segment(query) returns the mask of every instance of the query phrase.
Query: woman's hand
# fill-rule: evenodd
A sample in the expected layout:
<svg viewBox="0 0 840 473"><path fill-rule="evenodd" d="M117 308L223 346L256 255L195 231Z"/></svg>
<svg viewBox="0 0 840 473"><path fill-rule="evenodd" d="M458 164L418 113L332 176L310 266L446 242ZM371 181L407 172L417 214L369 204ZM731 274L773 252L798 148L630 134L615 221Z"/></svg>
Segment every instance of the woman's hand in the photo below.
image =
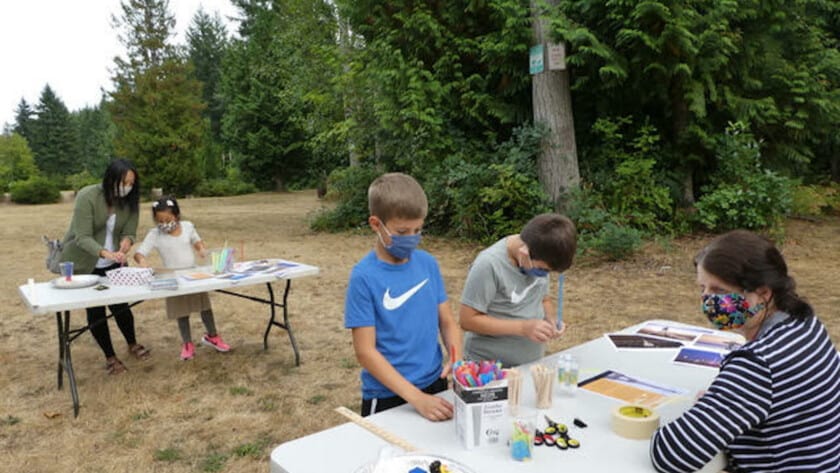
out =
<svg viewBox="0 0 840 473"><path fill-rule="evenodd" d="M133 244L131 240L128 238L123 238L120 244L119 252L125 254L127 254L131 248L132 244Z"/></svg>
<svg viewBox="0 0 840 473"><path fill-rule="evenodd" d="M100 250L100 257L102 258L109 259L119 263L123 264L127 262L127 258L125 254L121 251L113 252L105 250Z"/></svg>

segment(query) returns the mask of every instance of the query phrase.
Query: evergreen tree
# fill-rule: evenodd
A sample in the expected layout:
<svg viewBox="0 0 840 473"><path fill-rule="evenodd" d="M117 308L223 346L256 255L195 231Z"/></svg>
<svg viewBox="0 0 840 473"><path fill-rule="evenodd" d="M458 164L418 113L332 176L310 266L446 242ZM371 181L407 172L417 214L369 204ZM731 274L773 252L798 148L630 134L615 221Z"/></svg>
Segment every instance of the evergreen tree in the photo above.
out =
<svg viewBox="0 0 840 473"><path fill-rule="evenodd" d="M38 168L46 174L53 176L65 176L77 172L81 169L78 152L78 137L68 109L61 99L56 95L48 84L42 91L40 98L35 110L37 118L32 124L30 147L33 151Z"/></svg>
<svg viewBox="0 0 840 473"><path fill-rule="evenodd" d="M220 85L222 69L222 60L228 44L228 35L224 24L218 13L211 16L202 9L199 9L192 19L192 23L186 33L188 53L190 60L193 64L195 77L202 82L202 98L207 107L205 111L205 117L209 118L212 137L217 142L221 142L221 120L224 110L220 94Z"/></svg>
<svg viewBox="0 0 840 473"><path fill-rule="evenodd" d="M292 0L281 2L258 0L235 0L243 15L239 32L240 40L234 41L224 61L222 88L226 101L226 111L223 120L223 134L227 143L236 154L241 170L262 188L284 188L290 181L304 179L313 169L313 140L341 118L341 102L330 97L329 88L337 66L335 36L337 29L333 12L328 2L321 0ZM315 166L314 171L320 174L325 167Z"/></svg>
<svg viewBox="0 0 840 473"><path fill-rule="evenodd" d="M18 134L29 142L31 142L33 136L32 125L36 117L35 112L26 101L26 100L22 98L15 111L15 122L12 128L13 132Z"/></svg>
<svg viewBox="0 0 840 473"><path fill-rule="evenodd" d="M201 84L193 78L193 73L188 61L178 56L176 49L168 42L175 22L168 10L168 0L122 0L122 17L113 22L124 29L121 38L127 50L127 58L116 58L117 71L113 79L115 85L108 108L117 130L115 144L117 154L133 160L149 186L164 188L168 193L183 194L191 192L204 176L200 163L200 151L206 129L201 115L204 109L201 99Z"/></svg>
<svg viewBox="0 0 840 473"><path fill-rule="evenodd" d="M114 156L114 140L116 129L106 109L106 104L104 100L96 107L86 107L73 113L79 138L79 153L83 169L87 171L94 176L100 176Z"/></svg>

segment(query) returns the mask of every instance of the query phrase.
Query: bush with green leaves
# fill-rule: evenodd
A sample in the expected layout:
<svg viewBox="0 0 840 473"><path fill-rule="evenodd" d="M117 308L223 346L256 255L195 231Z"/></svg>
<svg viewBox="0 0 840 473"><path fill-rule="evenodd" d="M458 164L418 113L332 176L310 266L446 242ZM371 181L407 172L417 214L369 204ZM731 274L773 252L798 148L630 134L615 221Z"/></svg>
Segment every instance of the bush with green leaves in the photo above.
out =
<svg viewBox="0 0 840 473"><path fill-rule="evenodd" d="M632 255L641 246L642 242L643 233L635 228L620 225L610 222L605 225L597 234L593 247L602 254L612 261L622 260Z"/></svg>
<svg viewBox="0 0 840 473"><path fill-rule="evenodd" d="M364 225L369 215L367 197L367 191L372 181L382 173L380 169L367 165L359 165L345 168L340 168L331 172L327 179L327 193L325 197L328 200L338 202L334 208L322 211L317 214L311 224L312 229L323 231L338 231L350 228L354 228Z"/></svg>
<svg viewBox="0 0 840 473"><path fill-rule="evenodd" d="M88 170L84 170L78 173L70 175L65 178L66 186L71 190L77 191L88 185L95 184L102 182L102 178L92 175Z"/></svg>
<svg viewBox="0 0 840 473"><path fill-rule="evenodd" d="M426 223L428 228L437 233L466 238L488 243L510 234L518 233L532 216L553 210L548 197L537 179L536 155L543 130L536 127L524 126L515 130L511 139L501 144L492 152L483 154L479 151L466 152L447 158L432 173L425 183L430 202L430 215Z"/></svg>
<svg viewBox="0 0 840 473"><path fill-rule="evenodd" d="M199 196L211 197L218 196L242 195L257 192L257 188L253 183L243 181L241 173L236 167L230 167L226 172L226 178L210 179L201 183L196 187L195 194Z"/></svg>
<svg viewBox="0 0 840 473"><path fill-rule="evenodd" d="M669 228L674 206L669 188L663 183L665 179L657 169L660 162L664 161L663 153L660 146L660 137L656 128L648 124L635 126L631 117L599 118L592 127L592 133L599 138L600 145L596 147L589 153L596 170L591 175L596 188L600 190L604 205L617 222L648 232L661 231Z"/></svg>
<svg viewBox="0 0 840 473"><path fill-rule="evenodd" d="M53 203L58 201L60 197L60 191L59 187L54 181L42 176L33 176L26 180L13 182L10 186L11 201L22 204L36 204Z"/></svg>
<svg viewBox="0 0 840 473"><path fill-rule="evenodd" d="M718 171L713 175L710 183L702 188L703 195L696 205L698 222L711 231L725 231L739 228L780 230L783 224L783 220L791 211L793 203L793 190L796 182L762 166L759 145L744 124L732 123L720 140L718 159Z"/></svg>

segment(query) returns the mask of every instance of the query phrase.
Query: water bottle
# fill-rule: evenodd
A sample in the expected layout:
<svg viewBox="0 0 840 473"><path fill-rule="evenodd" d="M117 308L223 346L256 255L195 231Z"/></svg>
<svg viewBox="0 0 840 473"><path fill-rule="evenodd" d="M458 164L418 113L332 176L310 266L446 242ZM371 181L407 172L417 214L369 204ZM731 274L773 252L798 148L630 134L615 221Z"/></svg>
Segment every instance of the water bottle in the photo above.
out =
<svg viewBox="0 0 840 473"><path fill-rule="evenodd" d="M578 362L575 358L570 355L566 355L567 359L566 378L566 387L570 392L574 392L577 389L579 368Z"/></svg>

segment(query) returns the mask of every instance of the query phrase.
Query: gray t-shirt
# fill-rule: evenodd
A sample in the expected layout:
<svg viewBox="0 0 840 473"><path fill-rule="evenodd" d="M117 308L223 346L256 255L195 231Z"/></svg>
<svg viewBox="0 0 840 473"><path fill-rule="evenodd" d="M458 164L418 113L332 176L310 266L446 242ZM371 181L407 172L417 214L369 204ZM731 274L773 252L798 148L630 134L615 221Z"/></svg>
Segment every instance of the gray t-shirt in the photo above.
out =
<svg viewBox="0 0 840 473"><path fill-rule="evenodd" d="M195 258L193 245L201 239L192 223L188 221L180 221L181 231L180 235L174 236L161 232L156 226L149 230L141 245L137 248L136 252L144 256L148 256L152 249L157 249L166 268L171 269L178 269L189 268L195 266Z"/></svg>
<svg viewBox="0 0 840 473"><path fill-rule="evenodd" d="M528 276L521 273L518 267L511 262L508 256L506 243L507 237L482 251L476 258L469 270L461 298L461 303L481 312L500 319L543 319L545 316L542 302L549 290L549 278ZM464 351L466 359L479 360L499 360L506 366L514 366L534 361L544 356L544 344L535 342L520 336L487 336L468 331L465 335Z"/></svg>

